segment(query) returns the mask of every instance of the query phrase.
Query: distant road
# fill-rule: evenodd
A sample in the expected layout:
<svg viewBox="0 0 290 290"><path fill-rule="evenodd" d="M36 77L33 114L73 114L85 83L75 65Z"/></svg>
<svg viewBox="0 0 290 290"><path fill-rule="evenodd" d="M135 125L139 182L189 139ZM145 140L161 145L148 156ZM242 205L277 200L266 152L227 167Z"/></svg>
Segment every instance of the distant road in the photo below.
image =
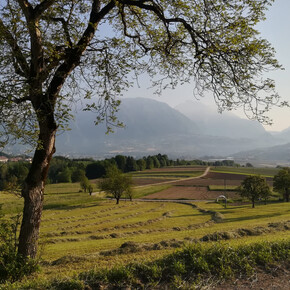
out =
<svg viewBox="0 0 290 290"><path fill-rule="evenodd" d="M208 166L205 170L203 174L198 176L186 178L175 180L166 181L157 183L150 184L133 187L135 188L139 188L146 187L154 185L160 185L174 183L182 181L190 180L195 179L201 178L206 176L208 173L210 169L210 166Z"/></svg>

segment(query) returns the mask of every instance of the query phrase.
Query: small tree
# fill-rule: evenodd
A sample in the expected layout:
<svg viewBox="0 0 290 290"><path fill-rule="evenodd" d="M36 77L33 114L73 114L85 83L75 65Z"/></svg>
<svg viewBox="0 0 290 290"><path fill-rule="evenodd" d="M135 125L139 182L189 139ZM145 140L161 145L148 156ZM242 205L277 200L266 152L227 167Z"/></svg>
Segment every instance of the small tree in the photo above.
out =
<svg viewBox="0 0 290 290"><path fill-rule="evenodd" d="M92 195L93 191L93 185L91 184L89 184L88 189L90 195Z"/></svg>
<svg viewBox="0 0 290 290"><path fill-rule="evenodd" d="M125 191L127 192L125 192L127 199L128 197L131 202L132 202L134 196L134 192L131 186Z"/></svg>
<svg viewBox="0 0 290 290"><path fill-rule="evenodd" d="M124 174L116 167L114 166L107 169L107 173L106 174L105 179L100 182L100 189L105 192L113 195L113 196L116 200L116 204L119 204L119 201L123 194L127 192L130 192L132 187L133 182L132 181L132 177Z"/></svg>
<svg viewBox="0 0 290 290"><path fill-rule="evenodd" d="M270 194L270 190L265 178L264 178L260 176L250 176L246 178L245 178L241 185L240 190L240 195L247 198L251 200L252 204L252 208L255 208L255 201L256 201L262 198L266 199L268 198Z"/></svg>
<svg viewBox="0 0 290 290"><path fill-rule="evenodd" d="M83 176L80 182L80 185L81 187L84 191L85 193L88 189L89 190L90 183L87 177L85 176Z"/></svg>
<svg viewBox="0 0 290 290"><path fill-rule="evenodd" d="M283 194L284 201L289 202L289 197L290 179L290 169L288 168L284 168L280 170L277 175L274 176L273 180L273 184L274 190L275 190Z"/></svg>

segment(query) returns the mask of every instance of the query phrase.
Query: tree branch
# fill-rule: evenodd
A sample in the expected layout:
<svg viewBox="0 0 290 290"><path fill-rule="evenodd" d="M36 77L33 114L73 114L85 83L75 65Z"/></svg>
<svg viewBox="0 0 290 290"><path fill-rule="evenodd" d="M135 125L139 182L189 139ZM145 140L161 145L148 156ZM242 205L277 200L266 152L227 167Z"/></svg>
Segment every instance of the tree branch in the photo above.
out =
<svg viewBox="0 0 290 290"><path fill-rule="evenodd" d="M188 32L196 48L196 57L200 54L199 50L199 46L196 38L198 37L205 42L206 42L204 38L196 31L193 28L185 19L179 17L171 18L166 18L162 9L158 4L151 0L142 0L138 1L128 0L120 0L119 2L124 5L135 6L143 9L149 11L151 11L164 23L169 39L171 38L170 32L168 28L167 24L174 23L179 23L183 25L184 27ZM147 2L151 3L150 5L145 3Z"/></svg>
<svg viewBox="0 0 290 290"><path fill-rule="evenodd" d="M35 16L36 18L40 17L43 12L53 5L56 1L57 0L45 0L43 1L35 7L34 12L35 10Z"/></svg>
<svg viewBox="0 0 290 290"><path fill-rule="evenodd" d="M57 22L61 22L66 38L67 42L69 43L69 47L72 47L72 43L69 32L68 25L68 21L67 21L62 17L51 17L52 20Z"/></svg>
<svg viewBox="0 0 290 290"><path fill-rule="evenodd" d="M115 1L113 0L101 9L100 6L101 5L99 0L94 0L92 4L90 18L86 29L75 47L69 50L66 54L63 64L59 66L48 88L47 92L51 99L51 101L55 102L57 96L64 82L67 77L75 67L79 64L81 56L87 48L95 33L98 24L115 6Z"/></svg>
<svg viewBox="0 0 290 290"><path fill-rule="evenodd" d="M0 20L0 32L4 37L10 47L12 51L12 53L16 62L14 65L15 69L15 72L22 76L26 76L27 77L29 73L29 67L23 54L17 42L11 33L5 25L1 19Z"/></svg>
<svg viewBox="0 0 290 290"><path fill-rule="evenodd" d="M17 0L18 4L20 5L21 9L23 12L25 16L27 21L31 21L31 20L33 13L33 8L29 1L25 0Z"/></svg>

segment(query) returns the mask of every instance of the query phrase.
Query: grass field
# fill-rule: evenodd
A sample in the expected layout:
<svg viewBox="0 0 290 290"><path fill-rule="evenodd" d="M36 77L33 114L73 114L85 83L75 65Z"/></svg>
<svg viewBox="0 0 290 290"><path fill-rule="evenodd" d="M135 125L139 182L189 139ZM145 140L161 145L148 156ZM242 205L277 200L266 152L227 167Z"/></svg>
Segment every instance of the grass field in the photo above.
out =
<svg viewBox="0 0 290 290"><path fill-rule="evenodd" d="M266 205L259 205L253 210L250 205L231 206L229 203L227 210L217 203L200 202L196 204L186 204L167 202L123 202L118 206L112 201L105 201L79 193L77 194L59 194L46 196L41 229L41 248L43 263L41 277L50 277L58 275L60 270L63 275L71 275L76 271L82 271L96 267L104 267L136 261L152 260L174 251L183 244L217 232L230 232L241 228L252 229L256 227L267 228L269 223L290 221L290 215L289 204L283 203L274 203ZM234 244L264 240L271 240L289 238L289 231L283 230L264 231L262 235L252 235L226 241ZM212 212L219 212L223 217L222 223L214 222ZM15 197L4 200L9 208L9 203L15 203ZM127 247L122 247L127 241L133 243ZM4 201L1 195L0 204Z"/></svg>
<svg viewBox="0 0 290 290"><path fill-rule="evenodd" d="M248 167L212 167L211 170L211 172L216 172L233 173L249 175L255 175L255 174L267 177L272 177L276 174L277 174L280 169L278 168L268 168Z"/></svg>
<svg viewBox="0 0 290 290"><path fill-rule="evenodd" d="M200 242L207 246L217 241L231 245L250 244L259 241L273 241L290 238L290 203L274 202L265 205L259 202L253 210L250 204L236 202L228 205L226 209L218 203L205 201L204 202L182 203L159 201L150 202L134 201L121 201L120 205L115 205L115 201L102 199L101 196L90 196L85 193L79 192L79 184L69 184L47 185L40 235L40 247L42 272L36 275L42 279L48 279L59 276L72 276L76 273L91 269L110 268L114 266L126 264L130 262L153 261L175 251L186 244ZM3 204L3 212L9 216L21 211L22 207L22 200L14 195L0 193L0 204ZM172 188L171 183L161 185L152 185L135 188L135 197L141 197L158 192L163 192ZM183 186L174 186L177 190ZM213 185L213 189L218 189L217 187Z"/></svg>

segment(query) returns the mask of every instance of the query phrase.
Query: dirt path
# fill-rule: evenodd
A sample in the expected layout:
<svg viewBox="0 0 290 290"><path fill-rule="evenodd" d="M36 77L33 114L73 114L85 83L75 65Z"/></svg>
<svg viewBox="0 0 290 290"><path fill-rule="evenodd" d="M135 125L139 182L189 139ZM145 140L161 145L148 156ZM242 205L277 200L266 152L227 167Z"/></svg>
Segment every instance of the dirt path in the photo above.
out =
<svg viewBox="0 0 290 290"><path fill-rule="evenodd" d="M175 180L166 181L152 184L143 185L134 187L135 188L139 188L146 187L154 185L158 185L169 184L178 182L182 181L186 181L190 180L197 179L204 177L207 175L210 169L210 167L207 167L202 175L197 176L193 177L186 178Z"/></svg>
<svg viewBox="0 0 290 290"><path fill-rule="evenodd" d="M161 185L174 183L182 181L187 181L195 179L198 179L206 176L208 173L210 169L210 167L207 167L204 172L204 173L198 176L186 178L175 180L166 181L157 183L151 184L142 185L133 187L134 188L141 188L150 186L155 185ZM99 192L94 192L90 195L94 195L102 193L101 191Z"/></svg>

